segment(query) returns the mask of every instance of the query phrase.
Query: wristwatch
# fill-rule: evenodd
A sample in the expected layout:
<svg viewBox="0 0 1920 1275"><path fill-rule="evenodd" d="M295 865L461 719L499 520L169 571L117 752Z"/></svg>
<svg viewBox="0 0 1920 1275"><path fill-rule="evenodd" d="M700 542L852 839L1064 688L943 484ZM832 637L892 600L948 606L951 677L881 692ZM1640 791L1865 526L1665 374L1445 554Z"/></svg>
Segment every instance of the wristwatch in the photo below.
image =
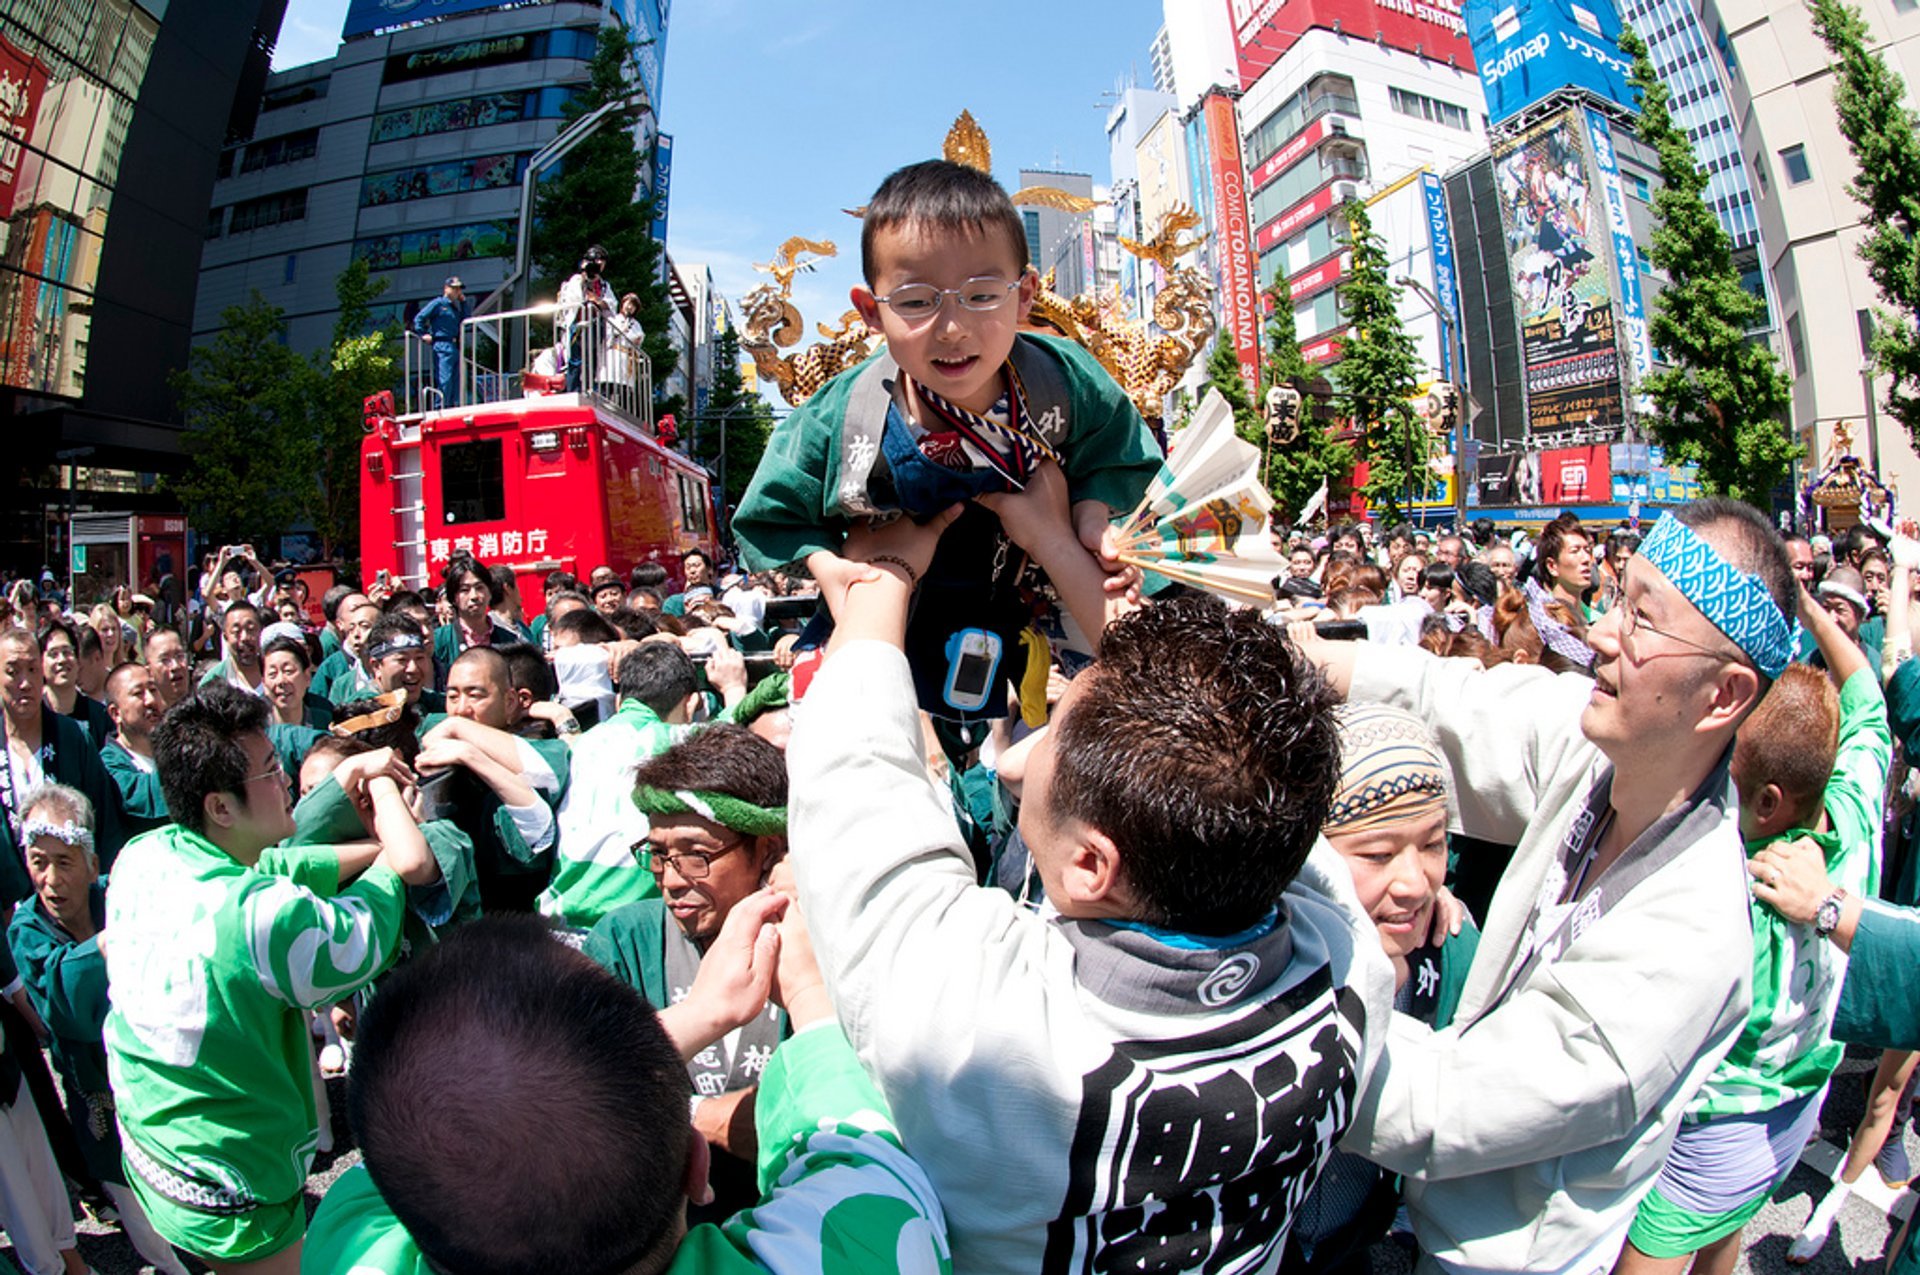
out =
<svg viewBox="0 0 1920 1275"><path fill-rule="evenodd" d="M1814 919L1814 930L1819 937L1825 938L1831 935L1840 922L1842 905L1847 896L1846 888L1837 888L1818 905Z"/></svg>

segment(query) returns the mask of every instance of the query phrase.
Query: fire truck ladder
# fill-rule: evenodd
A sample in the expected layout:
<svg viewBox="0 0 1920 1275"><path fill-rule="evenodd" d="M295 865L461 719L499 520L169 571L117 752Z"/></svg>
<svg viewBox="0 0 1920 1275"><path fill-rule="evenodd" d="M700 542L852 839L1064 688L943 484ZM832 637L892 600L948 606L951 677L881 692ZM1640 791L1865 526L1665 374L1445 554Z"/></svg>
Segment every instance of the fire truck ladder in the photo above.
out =
<svg viewBox="0 0 1920 1275"><path fill-rule="evenodd" d="M415 423L402 423L398 443L405 444L392 449L389 485L395 504L392 508L399 577L412 589L424 588L428 582L424 496L419 425Z"/></svg>

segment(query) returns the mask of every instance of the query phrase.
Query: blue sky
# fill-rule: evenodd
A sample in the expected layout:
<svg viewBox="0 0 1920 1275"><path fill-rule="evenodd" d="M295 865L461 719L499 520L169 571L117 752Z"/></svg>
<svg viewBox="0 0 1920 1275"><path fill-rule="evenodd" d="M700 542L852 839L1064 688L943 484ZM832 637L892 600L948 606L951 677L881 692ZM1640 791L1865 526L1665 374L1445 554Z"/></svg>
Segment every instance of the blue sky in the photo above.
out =
<svg viewBox="0 0 1920 1275"><path fill-rule="evenodd" d="M791 234L837 242L841 256L795 281L795 298L809 324L838 318L858 277L858 223L840 210L861 205L889 170L936 154L948 128L963 107L972 111L992 141L995 173L1011 190L1021 167L1056 167L1108 180L1104 95L1130 74L1149 83L1148 48L1161 20L1160 0L1104 0L1098 5L1047 0L976 0L952 7L884 0L835 0L777 7L765 0L679 0L672 7L667 46L661 127L676 138L668 245L678 261L707 263L730 300L767 277L751 270ZM334 52L346 0L291 0L274 65L296 65Z"/></svg>

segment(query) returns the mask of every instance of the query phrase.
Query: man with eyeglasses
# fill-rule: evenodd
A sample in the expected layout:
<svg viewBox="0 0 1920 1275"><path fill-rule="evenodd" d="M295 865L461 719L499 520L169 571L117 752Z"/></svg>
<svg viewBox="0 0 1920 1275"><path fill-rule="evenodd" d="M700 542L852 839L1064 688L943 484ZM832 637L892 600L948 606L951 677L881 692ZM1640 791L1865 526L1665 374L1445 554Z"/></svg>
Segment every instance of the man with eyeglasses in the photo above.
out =
<svg viewBox="0 0 1920 1275"><path fill-rule="evenodd" d="M1067 480L1075 535L1115 583L1124 579L1108 533L1113 515L1132 511L1160 466L1159 448L1126 393L1083 347L1067 339L1022 331L1038 291L1019 212L991 177L965 165L926 160L888 176L863 212L863 285L850 299L869 328L886 339L885 351L823 387L778 427L732 521L748 571L783 570L796 563L826 584L858 575L838 552L851 521L903 512L923 521L975 496L1025 490L1042 464L1057 461ZM1022 563L991 512L972 503L945 534L917 606L908 648L922 707L944 719L1004 717L1007 687L1022 665L1019 635L1033 619L1033 599L1019 588ZM963 632L981 653L998 646L978 693L954 694Z"/></svg>
<svg viewBox="0 0 1920 1275"><path fill-rule="evenodd" d="M359 991L391 963L399 944L406 885L431 885L439 871L400 790L410 776L391 756L360 779L380 849L371 866L349 885L334 850L281 846L294 831L287 775L266 733L271 713L263 699L215 682L175 706L154 730L154 754L172 823L134 839L117 861L107 896L104 950L114 997L104 1033L130 1183L160 1235L220 1272L297 1273L305 1221L303 1193L317 1143L317 1113L306 1015Z"/></svg>
<svg viewBox="0 0 1920 1275"><path fill-rule="evenodd" d="M1588 630L1596 656L1592 678L1509 665L1483 671L1414 649L1307 640L1308 653L1350 699L1393 703L1435 725L1458 793L1457 830L1517 849L1493 899L1454 1025L1438 1033L1399 1015L1345 1145L1403 1175L1425 1271L1610 1272L1639 1201L1661 1167L1687 1103L1735 1041L1750 1008L1753 942L1731 756L1736 730L1792 657L1796 587L1786 552L1765 517L1746 505L1718 498L1694 502L1663 518L1625 568L1621 600Z"/></svg>
<svg viewBox="0 0 1920 1275"><path fill-rule="evenodd" d="M159 697L163 711L182 700L191 689L190 660L185 644L178 631L169 627L156 628L148 637L145 648L146 664L152 675L155 692Z"/></svg>
<svg viewBox="0 0 1920 1275"><path fill-rule="evenodd" d="M594 926L582 949L657 1006L679 1003L689 992L704 955L736 906L763 886L786 851L787 776L781 752L742 727L723 722L697 732L642 765L634 774L634 801L649 821L645 837L631 848L657 883L661 895L616 907ZM758 1081L786 1028L784 1014L774 1006L689 1060L694 1125L723 1156L714 1159L712 1214L722 1217L753 1201L754 1112Z"/></svg>

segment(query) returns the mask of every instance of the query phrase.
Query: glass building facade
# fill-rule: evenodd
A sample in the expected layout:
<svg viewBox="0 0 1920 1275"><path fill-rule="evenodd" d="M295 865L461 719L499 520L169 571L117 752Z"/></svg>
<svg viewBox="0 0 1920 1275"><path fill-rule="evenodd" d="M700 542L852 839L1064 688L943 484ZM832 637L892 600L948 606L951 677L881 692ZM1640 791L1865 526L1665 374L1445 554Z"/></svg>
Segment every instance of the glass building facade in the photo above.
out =
<svg viewBox="0 0 1920 1275"><path fill-rule="evenodd" d="M91 327L100 265L119 172L135 107L165 12L165 0L7 0L0 7L0 320L0 386L35 395L78 400L85 392Z"/></svg>

